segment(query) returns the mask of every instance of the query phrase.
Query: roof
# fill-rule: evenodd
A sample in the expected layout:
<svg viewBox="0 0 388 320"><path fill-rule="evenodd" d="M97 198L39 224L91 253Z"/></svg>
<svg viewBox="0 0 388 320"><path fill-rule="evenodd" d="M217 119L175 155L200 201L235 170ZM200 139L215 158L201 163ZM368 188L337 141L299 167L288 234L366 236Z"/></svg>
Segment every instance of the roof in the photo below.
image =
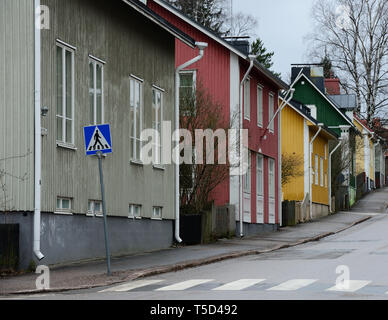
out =
<svg viewBox="0 0 388 320"><path fill-rule="evenodd" d="M352 110L356 109L357 105L357 102L356 95L328 95L329 99L333 100L341 109Z"/></svg>
<svg viewBox="0 0 388 320"><path fill-rule="evenodd" d="M354 126L354 125L350 119L340 110L338 105L331 99L320 90L316 86L306 75L302 73L295 81L295 83L297 82L303 77L307 80L320 95L324 97L324 99L341 115L353 128Z"/></svg>
<svg viewBox="0 0 388 320"><path fill-rule="evenodd" d="M294 110L307 120L313 123L314 125L319 126L319 122L314 118L311 115L310 109L306 106L300 102L294 99L292 99L289 103L288 105ZM328 134L337 139L339 138L339 135L326 126L324 124L323 130ZM280 99L284 101L284 100L283 96L279 96Z"/></svg>
<svg viewBox="0 0 388 320"><path fill-rule="evenodd" d="M157 14L140 1L136 0L121 0L125 3L150 20L164 29L175 37L179 39L189 46L193 48L195 47L195 40L185 33L178 28L177 28L162 17Z"/></svg>
<svg viewBox="0 0 388 320"><path fill-rule="evenodd" d="M354 119L367 131L371 134L375 133L367 126L367 124L363 121L365 120L362 120L355 112L354 115Z"/></svg>
<svg viewBox="0 0 388 320"><path fill-rule="evenodd" d="M249 60L248 56L239 50L229 42L225 40L218 35L213 31L190 18L176 8L170 4L163 0L152 0L156 3L168 11L181 19L193 27L200 31L213 40L217 42L241 58L245 60ZM255 61L254 66L268 78L273 81L276 85L282 89L288 89L289 86L282 80L279 78L257 61Z"/></svg>

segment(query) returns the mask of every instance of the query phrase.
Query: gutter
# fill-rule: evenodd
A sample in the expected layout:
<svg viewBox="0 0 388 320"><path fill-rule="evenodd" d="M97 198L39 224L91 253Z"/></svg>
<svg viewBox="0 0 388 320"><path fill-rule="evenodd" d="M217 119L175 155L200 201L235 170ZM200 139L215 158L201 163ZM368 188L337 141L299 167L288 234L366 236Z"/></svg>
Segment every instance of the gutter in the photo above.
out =
<svg viewBox="0 0 388 320"><path fill-rule="evenodd" d="M176 137L177 147L179 147L175 150L179 150L180 139L179 130L179 124L180 114L179 110L180 100L180 72L189 66L197 62L203 58L204 54L204 50L208 47L208 43L199 42L194 43L199 50L199 55L196 57L181 65L176 69L175 76L176 79L175 84L175 129L178 133ZM180 153L176 151L175 160L175 213L176 217L175 222L175 238L178 243L182 243L182 239L180 237L180 163Z"/></svg>
<svg viewBox="0 0 388 320"><path fill-rule="evenodd" d="M40 246L41 228L41 154L42 150L41 143L42 145L41 128L41 31L37 23L39 17L41 13L40 10L40 0L34 0L34 73L35 77L34 82L34 101L35 135L35 156L34 163L35 167L34 176L34 208L33 231L33 252L39 261L45 258L43 254L42 254Z"/></svg>
<svg viewBox="0 0 388 320"><path fill-rule="evenodd" d="M339 142L335 148L330 152L329 159L329 169L328 167L329 175L329 179L328 183L329 187L329 203L330 213L333 213L332 206L332 194L331 196L332 190L332 181L331 183L332 178L332 174L331 170L332 164L332 155L335 153L342 143L342 138L343 137L339 138ZM357 187L357 184L356 185Z"/></svg>
<svg viewBox="0 0 388 320"><path fill-rule="evenodd" d="M243 129L244 110L243 109L243 91L244 85L250 73L254 66L254 62L257 56L253 55L249 55L250 65L241 82L240 85L239 107L240 121L239 125L240 131L240 165L239 188L239 197L240 227L240 237L242 238L244 237L243 228L243 186L242 188L243 182L243 173L242 156L242 136L241 132ZM249 152L248 155L249 157Z"/></svg>
<svg viewBox="0 0 388 320"><path fill-rule="evenodd" d="M310 221L312 218L312 187L313 181L311 181L312 171L312 154L313 144L316 139L322 130L322 129L324 126L324 124L323 123L319 123L318 126L319 126L319 130L318 131L315 135L311 141L309 145L309 155L310 163L309 174L309 178L310 184L309 182L310 192Z"/></svg>

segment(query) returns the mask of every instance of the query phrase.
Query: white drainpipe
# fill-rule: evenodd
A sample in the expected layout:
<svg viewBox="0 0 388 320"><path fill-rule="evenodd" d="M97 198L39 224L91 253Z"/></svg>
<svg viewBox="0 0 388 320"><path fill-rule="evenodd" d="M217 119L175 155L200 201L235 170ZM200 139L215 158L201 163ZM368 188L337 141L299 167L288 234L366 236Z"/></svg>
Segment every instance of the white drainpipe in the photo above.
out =
<svg viewBox="0 0 388 320"><path fill-rule="evenodd" d="M311 181L312 171L312 156L313 144L316 139L321 131L324 125L325 124L320 123L319 125L318 123L319 128L318 132L316 134L313 138L310 143L309 153L310 163L309 175L310 185L309 183L310 189L310 219L312 219L312 187L313 181Z"/></svg>
<svg viewBox="0 0 388 320"><path fill-rule="evenodd" d="M198 56L183 64L176 69L175 78L176 76L175 85L175 126L176 130L179 130L179 124L180 114L179 110L180 98L180 72L189 66L197 62L203 58L204 54L204 50L208 47L207 43L200 42L196 42L196 45L200 51ZM180 158L180 153L176 152L175 158L176 162L175 171L175 214L176 218L175 223L175 238L178 243L182 243L182 239L180 237L180 175L180 164L179 166ZM177 136L177 146L179 149L179 139Z"/></svg>
<svg viewBox="0 0 388 320"><path fill-rule="evenodd" d="M343 137L339 138L339 142L335 148L330 152L329 159L329 169L328 167L329 175L329 179L328 183L329 187L329 203L330 213L333 213L332 206L332 197L331 192L332 194L332 181L331 183L332 178L332 174L331 170L332 164L332 157L333 155L337 150L340 146L342 142L342 138Z"/></svg>
<svg viewBox="0 0 388 320"><path fill-rule="evenodd" d="M244 237L243 228L243 176L242 153L242 148L243 144L241 130L243 130L244 109L243 106L243 93L244 85L251 71L254 66L254 60L258 57L254 55L249 55L250 65L242 80L240 84L239 110L240 118L239 129L240 127L240 158L240 165L239 188L239 200L240 232L240 238Z"/></svg>
<svg viewBox="0 0 388 320"><path fill-rule="evenodd" d="M35 103L34 107L35 111L35 155L34 164L35 162L34 189L34 211L33 232L34 236L33 243L33 251L38 260L42 260L44 256L41 252L40 244L41 222L41 148L41 75L41 31L37 24L38 18L41 14L40 9L40 0L34 0L35 19L34 20L34 70L35 78L34 99Z"/></svg>

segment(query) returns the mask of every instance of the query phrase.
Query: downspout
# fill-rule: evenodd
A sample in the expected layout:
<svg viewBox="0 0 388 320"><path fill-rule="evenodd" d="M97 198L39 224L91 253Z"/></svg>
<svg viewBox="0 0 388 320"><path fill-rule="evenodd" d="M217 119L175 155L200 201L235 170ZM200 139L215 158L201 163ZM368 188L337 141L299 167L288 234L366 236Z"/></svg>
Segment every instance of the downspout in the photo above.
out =
<svg viewBox="0 0 388 320"><path fill-rule="evenodd" d="M44 256L41 252L40 244L41 230L41 154L42 150L41 145L42 141L41 140L41 32L38 23L38 19L41 13L40 10L40 0L34 0L34 72L35 76L34 85L34 98L35 138L35 156L34 162L35 166L34 183L34 208L33 231L33 251L38 260L42 260Z"/></svg>
<svg viewBox="0 0 388 320"><path fill-rule="evenodd" d="M175 127L178 133L179 127L180 114L179 110L180 98L180 72L189 66L197 62L203 58L204 54L204 50L208 47L207 43L200 42L196 42L196 46L199 50L199 55L187 62L181 65L176 69L175 76ZM180 175L180 153L176 151L176 156L175 160L176 164L175 169L175 223L175 238L178 243L182 243L182 239L180 237ZM179 150L179 133L177 139L177 150Z"/></svg>
<svg viewBox="0 0 388 320"><path fill-rule="evenodd" d="M376 148L379 144L380 142L379 138L376 143L373 144L373 162L374 174L373 172L374 176L375 184L375 190L376 188L376 182L377 184L376 177L376 168L377 170L376 165ZM380 170L382 168L379 168L379 172Z"/></svg>
<svg viewBox="0 0 388 320"><path fill-rule="evenodd" d="M243 130L243 121L244 117L243 102L243 91L244 85L251 71L254 66L254 60L258 57L254 55L249 55L250 63L249 67L242 80L240 84L239 110L240 118L239 129L240 127L240 135L239 133L240 139L239 138L240 146L240 165L239 188L239 201L240 223L240 237L242 238L244 237L243 228L243 176L242 153L242 146L243 144L241 130Z"/></svg>
<svg viewBox="0 0 388 320"><path fill-rule="evenodd" d="M324 125L325 124L319 123L318 126L319 126L319 130L318 131L313 138L310 143L309 148L310 167L309 171L309 175L310 185L309 183L310 191L310 221L312 218L312 187L313 181L311 181L312 171L312 156L313 144L316 139L320 133Z"/></svg>
<svg viewBox="0 0 388 320"><path fill-rule="evenodd" d="M331 170L332 164L332 157L333 155L337 150L340 146L342 142L342 138L343 137L339 138L339 142L335 148L330 152L329 159L329 170L328 168L329 174L329 182L328 180L329 188L329 203L330 213L333 213L332 206L332 195L331 197L332 189L332 174ZM356 186L357 188L357 184L356 182Z"/></svg>

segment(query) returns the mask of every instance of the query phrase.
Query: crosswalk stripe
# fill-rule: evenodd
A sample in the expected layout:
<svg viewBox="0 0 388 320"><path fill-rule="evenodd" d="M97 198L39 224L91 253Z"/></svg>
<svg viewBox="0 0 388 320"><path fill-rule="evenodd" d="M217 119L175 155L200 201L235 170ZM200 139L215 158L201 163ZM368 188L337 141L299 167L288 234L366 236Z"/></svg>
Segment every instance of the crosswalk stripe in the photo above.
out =
<svg viewBox="0 0 388 320"><path fill-rule="evenodd" d="M156 284L161 282L165 280L140 280L138 281L130 282L125 284L99 291L100 293L109 292L126 292L139 288L147 286Z"/></svg>
<svg viewBox="0 0 388 320"><path fill-rule="evenodd" d="M195 279L197 280L191 280L182 282L168 286L157 289L156 291L180 291L192 288L199 285L213 281L215 280Z"/></svg>
<svg viewBox="0 0 388 320"><path fill-rule="evenodd" d="M246 289L264 281L266 280L264 279L244 279L232 282L231 282L217 288L213 289L215 291L237 291Z"/></svg>
<svg viewBox="0 0 388 320"><path fill-rule="evenodd" d="M333 287L326 290L327 291L346 292L355 292L363 288L369 284L371 283L371 281L353 280L348 280L343 283L343 286L339 285L337 285Z"/></svg>
<svg viewBox="0 0 388 320"><path fill-rule="evenodd" d="M313 279L293 279L295 280L290 280L283 283L277 286L268 289L268 291L294 291L310 285L318 281L319 280Z"/></svg>

